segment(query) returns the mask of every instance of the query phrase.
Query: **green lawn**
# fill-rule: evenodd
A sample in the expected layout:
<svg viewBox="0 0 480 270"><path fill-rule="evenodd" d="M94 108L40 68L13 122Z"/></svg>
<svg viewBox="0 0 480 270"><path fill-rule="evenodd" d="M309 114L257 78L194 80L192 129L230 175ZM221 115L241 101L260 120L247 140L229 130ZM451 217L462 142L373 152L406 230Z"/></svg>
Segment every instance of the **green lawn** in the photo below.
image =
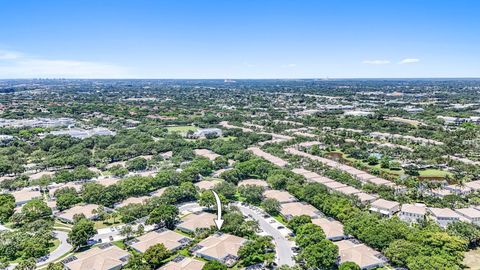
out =
<svg viewBox="0 0 480 270"><path fill-rule="evenodd" d="M277 216L272 216L272 217L282 224L285 225L287 225L287 221L280 215L275 215Z"/></svg>
<svg viewBox="0 0 480 270"><path fill-rule="evenodd" d="M122 249L126 250L127 247L123 241L124 240L120 240L116 241L113 241L112 244Z"/></svg>
<svg viewBox="0 0 480 270"><path fill-rule="evenodd" d="M228 141L232 141L238 138L234 136L229 136L220 138L222 140Z"/></svg>
<svg viewBox="0 0 480 270"><path fill-rule="evenodd" d="M123 224L120 221L120 217L116 217L118 218L115 218L115 222L114 223L112 218L102 221L96 221L94 222L95 226L95 229L100 229L110 227L114 225L115 226Z"/></svg>
<svg viewBox="0 0 480 270"><path fill-rule="evenodd" d="M186 133L189 131L193 131L194 132L198 130L198 128L193 126L174 126L172 127L167 127L168 132L173 133L171 132Z"/></svg>
<svg viewBox="0 0 480 270"><path fill-rule="evenodd" d="M60 240L56 239L55 238L52 242L53 244L49 249L49 253L55 251L53 250L57 249L60 244Z"/></svg>
<svg viewBox="0 0 480 270"><path fill-rule="evenodd" d="M452 174L449 172L444 171L436 169L428 169L420 171L419 172L421 177L446 177L447 175L451 176Z"/></svg>
<svg viewBox="0 0 480 270"><path fill-rule="evenodd" d="M55 220L54 225L54 227L59 227L72 228L73 225L72 224L68 224L58 221L60 220Z"/></svg>
<svg viewBox="0 0 480 270"><path fill-rule="evenodd" d="M450 176L453 175L449 172L436 169L428 169L420 171L419 172L420 176L423 177L429 177L442 178L447 176L448 175ZM382 171L388 174L396 176L400 176L405 174L403 170L393 170L389 169L381 168L380 164L379 164L372 166L364 162L362 162L363 164L369 168L374 168ZM342 154L342 157L352 163L356 161L357 160L351 157L347 157L347 155L340 151L335 151L333 152L328 152L331 153L338 153Z"/></svg>

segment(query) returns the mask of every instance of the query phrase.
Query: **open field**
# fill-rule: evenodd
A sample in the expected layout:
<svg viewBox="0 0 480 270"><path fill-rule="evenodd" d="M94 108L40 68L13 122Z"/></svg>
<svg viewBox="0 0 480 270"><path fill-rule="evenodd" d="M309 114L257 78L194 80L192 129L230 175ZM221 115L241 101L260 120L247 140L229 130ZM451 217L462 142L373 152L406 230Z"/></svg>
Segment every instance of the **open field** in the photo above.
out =
<svg viewBox="0 0 480 270"><path fill-rule="evenodd" d="M421 177L429 177L442 178L447 176L447 175L451 176L451 173L444 171L436 169L427 169L425 170L419 171Z"/></svg>
<svg viewBox="0 0 480 270"><path fill-rule="evenodd" d="M167 127L168 132L172 133L175 132L181 133L185 133L189 131L193 131L194 132L198 130L198 128L193 126L173 126L171 127Z"/></svg>

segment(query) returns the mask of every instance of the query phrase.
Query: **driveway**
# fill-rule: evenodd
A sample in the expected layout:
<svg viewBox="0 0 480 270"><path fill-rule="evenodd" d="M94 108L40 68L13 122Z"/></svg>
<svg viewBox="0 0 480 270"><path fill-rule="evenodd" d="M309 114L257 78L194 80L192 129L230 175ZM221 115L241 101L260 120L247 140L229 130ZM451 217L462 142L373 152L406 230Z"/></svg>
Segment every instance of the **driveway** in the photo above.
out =
<svg viewBox="0 0 480 270"><path fill-rule="evenodd" d="M102 243L106 243L114 241L122 240L126 237L120 235L120 231L123 226L126 226L124 225L118 225L120 226L111 227L100 229L97 230L97 234L91 238L96 241L101 241ZM149 231L154 230L155 226L153 225L145 225L144 223L140 223L144 226L145 233ZM133 230L137 230L137 229L140 224L136 224L131 226Z"/></svg>
<svg viewBox="0 0 480 270"><path fill-rule="evenodd" d="M244 215L248 215L258 222L261 229L268 235L272 236L275 243L276 249L276 261L278 266L283 265L294 266L295 262L293 258L294 254L291 248L295 246L294 242L289 240L287 237L291 232L288 228L277 229L284 226L273 218L263 218L264 211L256 207L250 206L243 206L238 203L234 205L236 205Z"/></svg>

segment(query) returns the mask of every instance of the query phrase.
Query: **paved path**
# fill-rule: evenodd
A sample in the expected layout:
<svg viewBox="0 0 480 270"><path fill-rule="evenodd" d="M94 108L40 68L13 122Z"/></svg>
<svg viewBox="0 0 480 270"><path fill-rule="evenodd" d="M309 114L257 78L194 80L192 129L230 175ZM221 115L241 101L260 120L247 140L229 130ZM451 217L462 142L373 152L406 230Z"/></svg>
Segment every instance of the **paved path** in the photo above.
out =
<svg viewBox="0 0 480 270"><path fill-rule="evenodd" d="M294 266L295 262L293 258L294 254L291 248L295 246L295 244L292 240L291 242L287 237L291 232L290 230L286 228L278 229L279 226L285 227L273 218L263 218L264 212L256 207L243 206L240 204L235 204L240 210L243 214L251 216L253 219L257 220L261 229L268 235L272 236L274 240L276 248L276 261L278 266L283 265Z"/></svg>
<svg viewBox="0 0 480 270"><path fill-rule="evenodd" d="M71 251L73 247L67 241L68 237L68 233L67 232L59 231L55 231L53 232L57 235L55 237L60 241L60 245L53 251L49 254L45 256L46 260L40 261L37 263L37 267L40 266L48 264L48 263L56 261L57 259Z"/></svg>

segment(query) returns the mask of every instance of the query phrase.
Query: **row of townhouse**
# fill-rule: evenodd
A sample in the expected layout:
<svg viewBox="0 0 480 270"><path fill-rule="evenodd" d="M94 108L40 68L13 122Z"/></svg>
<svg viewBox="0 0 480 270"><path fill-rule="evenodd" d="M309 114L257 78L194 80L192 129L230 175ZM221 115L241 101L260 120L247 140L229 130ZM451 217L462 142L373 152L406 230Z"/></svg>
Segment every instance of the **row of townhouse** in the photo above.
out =
<svg viewBox="0 0 480 270"><path fill-rule="evenodd" d="M463 221L475 224L480 225L480 206L475 206L467 208L455 209L426 207L421 204L406 204L402 205L398 202L381 199L377 199L378 196L373 194L367 194L355 188L333 180L302 168L292 169L293 172L304 176L308 181L320 183L326 186L328 189L348 195L356 196L362 203L370 204L369 210L378 213L387 217L391 217L396 214L403 220L409 222L413 222L429 217L437 222L440 226L445 227L450 223L456 221ZM467 182L464 187L456 185L448 185L443 189L457 194L462 190L480 190L480 180ZM290 153L295 154L299 154L310 158L315 156L293 149L289 149Z"/></svg>
<svg viewBox="0 0 480 270"><path fill-rule="evenodd" d="M390 181L370 174L358 169L351 166L346 165L330 159L316 156L299 150L293 147L290 147L285 149L286 152L291 154L308 158L312 160L318 161L327 166L344 172L352 176L356 179L363 183L369 183L377 185L382 185L390 187L395 188L396 191L401 192L405 190L405 187L397 185Z"/></svg>
<svg viewBox="0 0 480 270"><path fill-rule="evenodd" d="M339 248L339 264L348 261L354 262L363 269L372 269L383 266L386 261L381 253L370 248L345 234L343 226L339 221L324 216L323 213L308 203L299 201L287 191L267 189L268 185L265 181L251 179L240 182L239 185L254 185L261 186L265 188L263 195L266 198L276 199L281 204L280 213L283 218L288 221L294 217L305 215L312 219L312 223L321 227L327 239L333 241L335 245Z"/></svg>
<svg viewBox="0 0 480 270"><path fill-rule="evenodd" d="M325 217L320 211L308 203L296 201L282 202L280 213L287 220L297 216L306 215L312 218L312 223L321 227L327 239L332 241L339 249L339 258L338 263L340 264L348 261L353 262L360 266L361 269L373 269L381 267L385 264L386 260L381 253L361 243L345 234L343 224L333 219ZM294 196L283 194L289 192L283 191L275 191L275 193L271 193L268 195L272 198L272 194L277 194L280 196L275 196L276 200L283 198L289 198Z"/></svg>

